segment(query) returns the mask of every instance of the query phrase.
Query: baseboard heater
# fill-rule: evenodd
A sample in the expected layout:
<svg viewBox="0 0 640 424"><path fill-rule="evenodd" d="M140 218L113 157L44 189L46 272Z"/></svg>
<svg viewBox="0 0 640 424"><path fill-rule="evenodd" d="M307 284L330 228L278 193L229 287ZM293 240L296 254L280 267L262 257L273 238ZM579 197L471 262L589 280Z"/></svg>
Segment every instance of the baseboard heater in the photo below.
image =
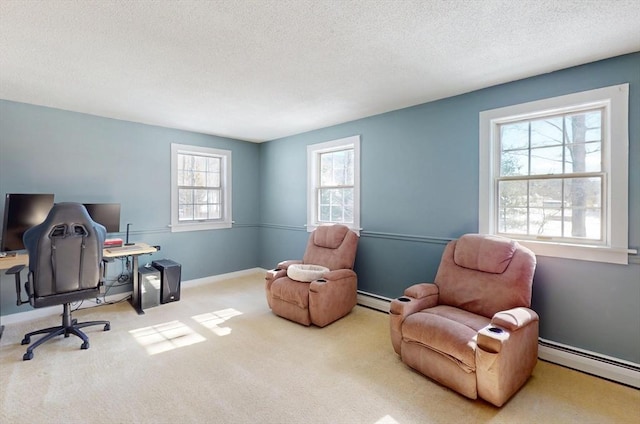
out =
<svg viewBox="0 0 640 424"><path fill-rule="evenodd" d="M589 374L640 389L640 364L635 363L566 345L541 338L539 338L539 359ZM358 291L357 303L360 305L383 312L388 313L391 299L363 291Z"/></svg>

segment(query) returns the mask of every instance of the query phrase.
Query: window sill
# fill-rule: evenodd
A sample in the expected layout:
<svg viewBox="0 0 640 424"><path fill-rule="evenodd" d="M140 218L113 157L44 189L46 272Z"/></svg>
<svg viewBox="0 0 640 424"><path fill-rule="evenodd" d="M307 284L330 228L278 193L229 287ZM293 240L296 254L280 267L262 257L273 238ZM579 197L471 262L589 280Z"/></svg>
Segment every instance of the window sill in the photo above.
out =
<svg viewBox="0 0 640 424"><path fill-rule="evenodd" d="M232 222L218 222L214 223L208 222L201 222L197 223L179 224L174 224L170 225L171 232L180 232L195 231L208 230L223 229L232 228Z"/></svg>
<svg viewBox="0 0 640 424"><path fill-rule="evenodd" d="M637 254L637 251L632 249L616 248L601 246L576 245L550 242L543 242L527 240L516 240L522 245L532 250L536 255L543 256L570 259L628 265L629 261L628 254Z"/></svg>

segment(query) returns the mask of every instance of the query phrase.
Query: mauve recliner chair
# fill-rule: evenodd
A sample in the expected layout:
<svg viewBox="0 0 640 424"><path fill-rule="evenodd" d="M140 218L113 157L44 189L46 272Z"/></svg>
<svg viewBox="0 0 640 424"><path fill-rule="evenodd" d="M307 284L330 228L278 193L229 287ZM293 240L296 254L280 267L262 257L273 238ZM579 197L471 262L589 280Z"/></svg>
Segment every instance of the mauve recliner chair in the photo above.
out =
<svg viewBox="0 0 640 424"><path fill-rule="evenodd" d="M507 238L474 234L468 234L447 244L433 284L425 283L416 284L406 289L403 296L392 301L390 307L390 329L393 348L406 365L471 399L481 398L497 406L503 405L529 378L537 361L539 316L530 308L533 277L537 260L530 250Z"/></svg>
<svg viewBox="0 0 640 424"><path fill-rule="evenodd" d="M265 288L268 305L276 315L307 326L313 324L319 327L323 327L347 315L357 303L357 276L353 269L359 237L346 226L337 224L328 226L320 226L311 233L302 260L291 260L280 262L276 268L267 272ZM300 278L295 275L306 273L313 276L309 278Z"/></svg>

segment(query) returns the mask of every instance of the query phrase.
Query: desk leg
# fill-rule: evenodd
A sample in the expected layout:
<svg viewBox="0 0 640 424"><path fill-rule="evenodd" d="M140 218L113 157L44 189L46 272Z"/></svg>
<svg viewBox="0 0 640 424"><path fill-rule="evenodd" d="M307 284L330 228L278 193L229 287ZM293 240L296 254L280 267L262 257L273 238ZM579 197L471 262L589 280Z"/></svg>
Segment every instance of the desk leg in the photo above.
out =
<svg viewBox="0 0 640 424"><path fill-rule="evenodd" d="M131 299L131 303L134 308L139 315L143 315L144 311L142 310L140 293L139 289L138 272L139 263L138 259L138 255L132 255L132 275L131 275L133 286L133 291Z"/></svg>

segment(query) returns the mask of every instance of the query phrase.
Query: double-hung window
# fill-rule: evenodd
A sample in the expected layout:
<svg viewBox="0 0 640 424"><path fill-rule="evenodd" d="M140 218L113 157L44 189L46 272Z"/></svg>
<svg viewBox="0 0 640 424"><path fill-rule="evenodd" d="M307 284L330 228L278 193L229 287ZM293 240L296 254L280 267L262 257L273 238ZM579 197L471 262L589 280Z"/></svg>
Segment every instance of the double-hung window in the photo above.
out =
<svg viewBox="0 0 640 424"><path fill-rule="evenodd" d="M550 256L627 264L628 186L628 84L624 84L480 113L480 231L517 239L538 254Z"/></svg>
<svg viewBox="0 0 640 424"><path fill-rule="evenodd" d="M360 220L359 214L360 180L359 160L360 152L360 136L352 136L345 138L317 144L309 145L307 149L308 171L308 206L307 227L308 231L312 231L320 225L340 223L346 225L359 234Z"/></svg>
<svg viewBox="0 0 640 424"><path fill-rule="evenodd" d="M171 228L173 232L225 228L230 228L232 224L231 215L231 151L209 148L177 144L171 144L171 177L172 181L171 198Z"/></svg>

